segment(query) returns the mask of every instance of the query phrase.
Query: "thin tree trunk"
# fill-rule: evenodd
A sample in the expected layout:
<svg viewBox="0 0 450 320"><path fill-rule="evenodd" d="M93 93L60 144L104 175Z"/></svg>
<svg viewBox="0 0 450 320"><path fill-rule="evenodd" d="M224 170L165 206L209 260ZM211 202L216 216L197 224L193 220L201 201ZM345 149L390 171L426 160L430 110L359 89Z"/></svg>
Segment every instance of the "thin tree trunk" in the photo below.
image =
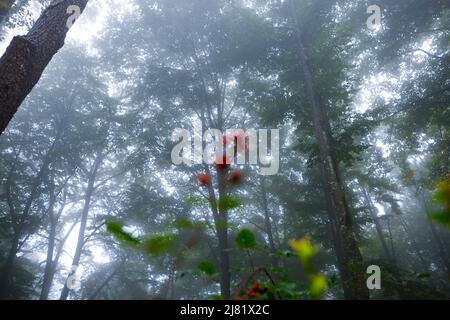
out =
<svg viewBox="0 0 450 320"><path fill-rule="evenodd" d="M16 214L11 196L11 189L10 191L11 184L8 180L8 197L7 201L10 208L10 213L12 217L13 228L14 234L12 243L5 263L1 270L0 281L0 299L4 299L9 285L9 279L11 275L19 248L25 243L25 239L21 244L20 239L23 237L24 229L31 211L31 207L35 199L39 193L39 188L46 174L52 158L53 152L61 136L63 129L60 127L52 144L46 153L42 164L36 176L33 181L29 195L25 203L24 209L20 215Z"/></svg>
<svg viewBox="0 0 450 320"><path fill-rule="evenodd" d="M440 257L447 271L447 276L450 280L450 264L448 256L445 248L440 237L436 228L432 221L427 217L427 219L433 238L437 244Z"/></svg>
<svg viewBox="0 0 450 320"><path fill-rule="evenodd" d="M19 248L20 244L20 240L16 232L15 233L8 253L7 258L1 270L0 281L0 299L6 299L9 286L10 279L14 266L15 261Z"/></svg>
<svg viewBox="0 0 450 320"><path fill-rule="evenodd" d="M91 202L91 199L95 189L95 181L98 170L101 164L103 159L103 155L98 155L94 162L89 174L88 183L85 195L83 211L82 212L80 224L80 228L78 236L77 244L74 256L72 262L72 266L78 267L81 258L82 250L84 246L85 242L85 234L88 218L89 211ZM60 295L60 300L66 300L68 296L70 290L67 286L67 279Z"/></svg>
<svg viewBox="0 0 450 320"><path fill-rule="evenodd" d="M378 236L384 252L386 258L392 262L393 258L386 242L379 219L376 213L375 212L373 204L365 188L360 185L366 204L368 208Z"/></svg>
<svg viewBox="0 0 450 320"><path fill-rule="evenodd" d="M50 220L49 241L47 251L47 255L45 269L44 273L43 282L40 295L40 300L47 300L50 291L52 274L51 275L52 270L54 249L55 248L56 228L57 223L53 211L54 211L53 206L50 210Z"/></svg>
<svg viewBox="0 0 450 320"><path fill-rule="evenodd" d="M68 30L67 23L69 17L73 16L73 12L67 13L68 6L77 5L82 13L88 1L89 0L54 0L44 11L28 33L27 35L14 37L3 55L0 59L0 134L4 133L3 132L23 101L37 83L46 67L53 57L64 44L65 38Z"/></svg>
<svg viewBox="0 0 450 320"><path fill-rule="evenodd" d="M64 192L63 201L56 215L54 213L54 205L56 201L58 194L54 194L51 200L50 199L49 212L50 227L49 234L49 241L47 251L47 256L42 286L40 296L40 300L47 300L51 287L54 275L54 271L57 267L53 265L59 262L53 258L55 249L57 227L58 221L65 207L66 192Z"/></svg>
<svg viewBox="0 0 450 320"><path fill-rule="evenodd" d="M231 295L230 280L231 282L230 267L228 247L228 215L227 211L220 208L219 205L218 216L218 221L217 228L219 244L221 271L221 294L225 299L229 299ZM225 173L220 171L218 173L218 182L219 204L226 195L225 186Z"/></svg>
<svg viewBox="0 0 450 320"><path fill-rule="evenodd" d="M265 221L266 228L265 229L267 233L268 239L269 244L272 255L271 259L273 267L278 268L279 264L278 265L277 255L276 257L277 251L276 246L274 240L272 229L272 224L270 218L270 214L268 206L267 195L265 184L265 180L263 176L261 176L260 181L261 188L262 204Z"/></svg>
<svg viewBox="0 0 450 320"><path fill-rule="evenodd" d="M330 134L328 130L329 126L329 121L323 107L320 102L314 87L312 75L300 31L298 22L296 20L297 33L297 41L300 63L302 65L303 79L305 83L306 91L307 96L312 108L314 131L315 136L318 147L324 175L324 182L331 192L331 196L333 211L337 216L338 228L342 239L343 261L345 267L352 279L348 281L343 281L344 294L347 299L369 299L369 293L367 289L362 257L358 247L356 236L354 232L351 213L348 204L343 184L340 178L340 174L338 166L331 149ZM296 21L295 11L295 4L291 1L292 7L292 12Z"/></svg>
<svg viewBox="0 0 450 320"><path fill-rule="evenodd" d="M413 236L411 231L410 230L408 225L401 215L399 218L400 223L402 226L408 239L411 241L412 247L420 261L424 271L428 271L429 270L429 266L427 262L425 260L417 242Z"/></svg>
<svg viewBox="0 0 450 320"><path fill-rule="evenodd" d="M124 262L123 260L113 271L101 284L94 292L90 295L89 300L94 300L103 289L112 279L118 272L123 266Z"/></svg>

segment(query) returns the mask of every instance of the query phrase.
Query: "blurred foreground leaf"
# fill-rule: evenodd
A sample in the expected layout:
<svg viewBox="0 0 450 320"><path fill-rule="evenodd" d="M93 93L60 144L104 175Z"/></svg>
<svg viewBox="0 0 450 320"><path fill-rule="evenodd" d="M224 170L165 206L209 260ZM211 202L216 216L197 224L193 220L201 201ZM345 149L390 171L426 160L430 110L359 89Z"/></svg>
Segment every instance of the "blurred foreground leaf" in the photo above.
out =
<svg viewBox="0 0 450 320"><path fill-rule="evenodd" d="M237 234L236 238L236 242L241 249L247 249L254 248L256 245L256 239L253 233L253 232L248 229L243 229Z"/></svg>

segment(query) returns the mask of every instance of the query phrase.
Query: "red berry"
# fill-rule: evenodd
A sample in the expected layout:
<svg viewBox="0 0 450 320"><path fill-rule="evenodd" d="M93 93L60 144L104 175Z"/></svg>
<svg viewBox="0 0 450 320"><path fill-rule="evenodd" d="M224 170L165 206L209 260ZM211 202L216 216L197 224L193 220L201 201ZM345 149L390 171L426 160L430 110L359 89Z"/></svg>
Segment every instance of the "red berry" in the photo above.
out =
<svg viewBox="0 0 450 320"><path fill-rule="evenodd" d="M243 181L244 175L242 171L238 170L234 171L233 171L230 176L230 182L234 184L239 184Z"/></svg>
<svg viewBox="0 0 450 320"><path fill-rule="evenodd" d="M199 174L197 178L198 182L201 186L206 186L211 184L211 175L206 173L201 173L203 174Z"/></svg>

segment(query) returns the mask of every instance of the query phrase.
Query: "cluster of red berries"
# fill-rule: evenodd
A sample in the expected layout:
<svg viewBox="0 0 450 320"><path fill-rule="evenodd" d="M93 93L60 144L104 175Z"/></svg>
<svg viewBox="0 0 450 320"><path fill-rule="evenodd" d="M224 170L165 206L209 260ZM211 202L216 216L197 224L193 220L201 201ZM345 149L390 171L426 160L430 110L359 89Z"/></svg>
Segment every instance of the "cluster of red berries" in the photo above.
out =
<svg viewBox="0 0 450 320"><path fill-rule="evenodd" d="M246 133L242 130L237 130L233 135L229 136L223 136L223 144L226 148L230 141L233 141L235 146L237 146L238 152L247 151L248 149L248 141L246 138ZM215 166L217 171L223 173L229 169L231 161L229 155L228 157L225 151L222 157L217 158ZM231 184L236 185L240 184L244 179L244 173L240 170L234 170L228 175L228 180ZM198 175L197 179L200 186L206 186L211 185L212 179L211 175L207 173L203 173ZM245 141L244 145L242 147L242 141Z"/></svg>
<svg viewBox="0 0 450 320"><path fill-rule="evenodd" d="M231 184L236 185L241 184L244 179L244 173L240 170L234 170L229 174L228 179L228 180ZM197 176L197 180L200 186L207 186L211 185L212 179L211 175L207 173L202 173Z"/></svg>
<svg viewBox="0 0 450 320"><path fill-rule="evenodd" d="M244 290L240 292L240 294L233 298L235 300L253 299L257 299L262 295L268 292L268 288L264 287L261 283L257 282L254 282L252 286L249 290Z"/></svg>

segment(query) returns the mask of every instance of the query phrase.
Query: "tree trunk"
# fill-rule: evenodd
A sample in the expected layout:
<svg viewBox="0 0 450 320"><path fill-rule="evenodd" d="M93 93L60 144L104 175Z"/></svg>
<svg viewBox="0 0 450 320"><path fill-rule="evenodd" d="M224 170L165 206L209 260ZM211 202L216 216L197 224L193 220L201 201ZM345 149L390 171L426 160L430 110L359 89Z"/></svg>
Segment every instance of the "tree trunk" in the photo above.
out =
<svg viewBox="0 0 450 320"><path fill-rule="evenodd" d="M39 188L46 174L52 158L53 152L61 136L63 129L60 127L52 144L46 153L42 164L37 175L35 176L30 192L21 215L17 215L14 209L14 205L11 198L10 183L8 182L9 189L8 190L8 205L9 203L12 218L14 235L11 247L0 277L0 299L3 299L8 288L10 276L16 259L16 255L20 248L25 242L25 240L20 243L20 239L22 238L24 232L24 228L27 222L27 218L29 217L33 202L39 193Z"/></svg>
<svg viewBox="0 0 450 320"><path fill-rule="evenodd" d="M342 241L338 227L337 218L332 205L331 193L324 184L324 191L325 199L327 206L327 213L329 218L330 224L331 238L333 242L337 265L338 271L343 283L349 282L351 278L348 271L345 267L344 260L344 255L342 247Z"/></svg>
<svg viewBox="0 0 450 320"><path fill-rule="evenodd" d="M56 230L56 223L55 218L53 213L51 213L50 220L49 241L47 251L47 256L44 274L42 287L41 289L40 300L47 300L50 290L51 286L53 263L54 263L53 258L54 250L55 246ZM52 211L55 209L51 208L49 209Z"/></svg>
<svg viewBox="0 0 450 320"><path fill-rule="evenodd" d="M47 300L51 287L54 276L54 270L56 270L56 265L58 262L59 256L55 259L53 258L55 249L57 230L57 225L63 211L65 207L66 193L64 193L63 202L56 215L54 213L54 206L58 193L55 193L50 200L49 209L50 230L49 231L49 241L47 251L47 256L42 286L40 296L40 300ZM64 243L66 239L62 239L61 242Z"/></svg>
<svg viewBox="0 0 450 320"><path fill-rule="evenodd" d="M400 223L402 226L408 239L411 241L412 247L416 254L419 259L423 269L423 271L428 271L429 269L429 265L425 260L419 246L412 233L408 225L401 215L399 218Z"/></svg>
<svg viewBox="0 0 450 320"><path fill-rule="evenodd" d="M228 215L227 211L220 208L219 205L218 215L218 219L217 228L219 244L220 258L221 280L220 282L221 286L221 294L225 299L229 299L231 295L230 280L231 282L230 267L228 247ZM226 179L224 172L218 171L218 182L219 204L226 195L225 187Z"/></svg>
<svg viewBox="0 0 450 320"><path fill-rule="evenodd" d="M385 256L389 261L390 261L394 260L390 252L381 227L379 219L376 213L375 212L374 207L369 195L368 194L364 187L360 186L367 206L371 216L372 220L375 225L376 231L383 249Z"/></svg>
<svg viewBox="0 0 450 320"><path fill-rule="evenodd" d="M112 279L118 272L123 266L125 261L123 259L117 267L115 267L113 271L101 284L89 297L88 300L94 300L103 289Z"/></svg>
<svg viewBox="0 0 450 320"><path fill-rule="evenodd" d="M53 57L64 44L65 38L68 30L67 25L67 21L73 14L67 12L68 7L72 5L79 6L81 13L89 0L54 0L44 11L28 33L27 35L14 37L0 60L0 134L4 133L3 132L23 101L37 83L46 67Z"/></svg>
<svg viewBox="0 0 450 320"><path fill-rule="evenodd" d="M440 237L436 228L431 220L428 217L426 218L429 224L432 235L438 247L439 254L442 261L446 269L447 273L447 278L450 279L450 262L445 248Z"/></svg>
<svg viewBox="0 0 450 320"><path fill-rule="evenodd" d="M324 175L324 182L327 186L327 189L331 191L331 198L333 210L337 217L338 227L342 240L343 262L346 269L352 278L348 281L343 281L344 294L347 299L369 299L369 293L367 289L362 257L358 247L355 233L354 233L351 213L348 206L347 199L341 179L338 166L331 149L330 135L328 130L329 126L329 120L320 102L314 87L313 80L302 38L297 21L296 20L297 34L297 41L300 63L302 66L303 79L305 83L307 97L311 105L312 109L314 129L314 133L319 150L320 158ZM295 6L291 0L295 19Z"/></svg>
<svg viewBox="0 0 450 320"><path fill-rule="evenodd" d="M272 261L272 266L276 268L278 268L278 262L276 254L277 252L276 246L274 240L272 229L272 224L270 218L270 212L268 207L267 194L265 186L265 180L263 176L262 175L260 180L261 188L262 204L265 221L267 235L270 248L272 255L271 259Z"/></svg>
<svg viewBox="0 0 450 320"><path fill-rule="evenodd" d="M72 266L78 267L85 242L85 234L88 218L89 211L91 202L91 199L95 189L95 181L98 170L102 162L103 158L101 155L98 155L94 162L89 174L88 183L85 195L83 211L82 212L80 224L80 228L78 236L77 244L74 256L72 262ZM60 300L66 300L68 296L70 290L67 286L67 279L60 295Z"/></svg>
<svg viewBox="0 0 450 320"><path fill-rule="evenodd" d="M0 281L0 300L7 299L10 278L13 271L15 261L16 257L19 247L20 240L16 232L12 240L12 243L5 262L1 270Z"/></svg>

